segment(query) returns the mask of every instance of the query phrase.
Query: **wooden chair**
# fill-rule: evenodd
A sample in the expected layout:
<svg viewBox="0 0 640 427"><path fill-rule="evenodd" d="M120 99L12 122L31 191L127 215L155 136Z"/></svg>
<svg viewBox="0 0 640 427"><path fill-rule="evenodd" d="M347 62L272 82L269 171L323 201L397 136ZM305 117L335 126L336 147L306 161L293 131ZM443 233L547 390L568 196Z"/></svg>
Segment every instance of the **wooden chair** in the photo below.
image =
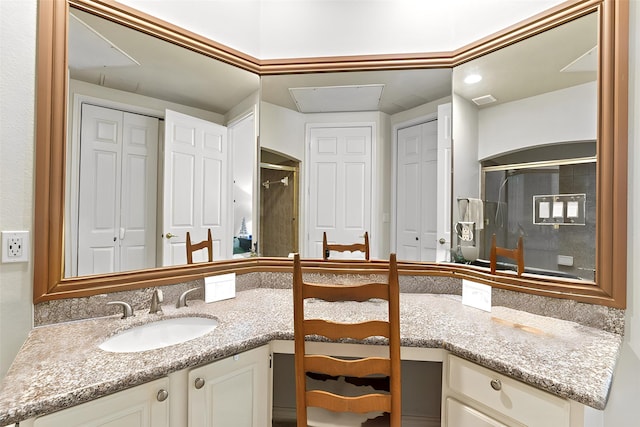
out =
<svg viewBox="0 0 640 427"><path fill-rule="evenodd" d="M388 283L375 283L351 285L335 285L307 283L303 281L301 264L299 255L295 253L293 283L295 353L297 427L307 426L307 407L318 407L337 412L351 412L361 414L374 411L386 412L390 414L390 427L400 427L401 422L400 324L399 313L399 287L396 254L390 254ZM305 319L304 308L304 299L315 298L330 302L343 301L355 301L362 302L373 298L386 300L388 304L388 320L375 320L358 323L341 323L320 319ZM368 357L352 360L346 360L324 355L306 354L305 337L310 335L319 335L334 340L349 338L360 340L373 336L381 336L389 339L389 357ZM389 395L376 392L355 397L349 397L314 389L308 390L307 372L332 376L340 376L362 378L376 374L389 377Z"/></svg>
<svg viewBox="0 0 640 427"><path fill-rule="evenodd" d="M517 247L516 249L509 249L496 246L496 236L494 233L492 237L490 255L490 269L492 274L495 274L496 268L497 256L503 256L515 260L517 264L517 276L521 276L524 271L524 256L523 237L519 236Z"/></svg>
<svg viewBox="0 0 640 427"><path fill-rule="evenodd" d="M359 251L363 252L367 261L371 260L370 259L369 243L368 232L364 232L364 243L344 244L327 244L327 235L325 231L323 234L323 259L326 260L330 257L330 251L346 252L347 251Z"/></svg>
<svg viewBox="0 0 640 427"><path fill-rule="evenodd" d="M186 234L186 240L187 262L189 264L193 264L193 253L199 250L206 249L208 250L208 262L213 262L213 243L211 231L212 230L208 229L208 235L207 239L202 241L198 243L192 244L190 234L188 231Z"/></svg>

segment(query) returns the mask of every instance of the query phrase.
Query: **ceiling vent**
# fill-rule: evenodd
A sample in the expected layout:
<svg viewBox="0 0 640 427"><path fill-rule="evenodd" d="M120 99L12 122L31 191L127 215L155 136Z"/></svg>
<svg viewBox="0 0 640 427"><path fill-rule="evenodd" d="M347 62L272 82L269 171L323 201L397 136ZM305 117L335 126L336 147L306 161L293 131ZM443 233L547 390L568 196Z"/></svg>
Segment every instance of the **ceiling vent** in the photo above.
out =
<svg viewBox="0 0 640 427"><path fill-rule="evenodd" d="M476 105L480 106L492 103L497 101L497 100L494 96L490 95L485 95L483 96L477 97L472 99L472 100Z"/></svg>
<svg viewBox="0 0 640 427"><path fill-rule="evenodd" d="M385 84L371 84L369 85L333 86L319 87L309 87L289 88L290 93L300 113L307 113L345 112L366 111L377 111Z"/></svg>

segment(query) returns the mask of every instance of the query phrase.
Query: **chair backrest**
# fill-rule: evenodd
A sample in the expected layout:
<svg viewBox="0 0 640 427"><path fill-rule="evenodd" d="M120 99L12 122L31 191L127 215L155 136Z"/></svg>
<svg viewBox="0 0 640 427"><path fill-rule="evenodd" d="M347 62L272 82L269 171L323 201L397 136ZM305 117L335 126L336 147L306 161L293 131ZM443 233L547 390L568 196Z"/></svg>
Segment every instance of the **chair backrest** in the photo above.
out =
<svg viewBox="0 0 640 427"><path fill-rule="evenodd" d="M342 244L328 244L327 240L327 236L326 232L323 232L323 259L326 260L330 257L330 251L336 251L340 252L351 251L359 251L363 252L367 261L370 259L369 243L368 232L364 232L364 243Z"/></svg>
<svg viewBox="0 0 640 427"><path fill-rule="evenodd" d="M496 236L494 233L492 237L490 255L490 269L492 274L495 274L496 270L497 256L503 256L515 260L517 264L517 275L521 276L524 271L524 256L523 237L519 236L517 247L516 249L509 249L496 246Z"/></svg>
<svg viewBox="0 0 640 427"><path fill-rule="evenodd" d="M299 255L295 253L293 281L296 389L297 426L307 426L307 407L318 407L337 412L365 413L375 411L380 411L390 413L390 427L400 427L401 416L400 332L399 293L398 273L395 253L391 254L389 264L389 276L388 283L374 283L346 285L307 283L303 281L302 269ZM306 319L304 311L304 300L309 298L321 299L329 302L344 301L354 301L363 302L373 298L386 300L388 304L388 320L374 320L358 323L341 323L320 319ZM373 336L382 336L388 338L389 346L389 357L368 357L351 360L340 359L325 355L307 354L305 348L305 336L318 335L334 340L349 338L360 340ZM338 376L363 378L370 375L381 375L389 377L389 394L376 392L356 397L350 397L312 389L307 391L307 372Z"/></svg>
<svg viewBox="0 0 640 427"><path fill-rule="evenodd" d="M211 231L212 230L208 229L208 235L207 239L202 241L198 243L192 243L191 240L190 234L188 231L186 235L187 264L193 264L193 253L199 250L206 249L208 250L208 262L213 262L213 243Z"/></svg>

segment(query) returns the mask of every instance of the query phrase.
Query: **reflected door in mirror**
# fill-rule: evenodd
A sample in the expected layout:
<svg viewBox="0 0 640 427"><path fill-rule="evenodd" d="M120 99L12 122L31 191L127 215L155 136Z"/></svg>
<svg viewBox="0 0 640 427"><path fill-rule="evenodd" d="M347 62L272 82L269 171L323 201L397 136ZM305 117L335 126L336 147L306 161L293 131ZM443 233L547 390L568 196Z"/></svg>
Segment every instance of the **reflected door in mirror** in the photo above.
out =
<svg viewBox="0 0 640 427"><path fill-rule="evenodd" d="M77 236L77 267L73 256L67 265L78 275L85 275L134 270L155 267L156 247L155 241L156 221L158 119L108 108L85 104L82 107L80 150L78 213L78 227L71 230L72 236Z"/></svg>

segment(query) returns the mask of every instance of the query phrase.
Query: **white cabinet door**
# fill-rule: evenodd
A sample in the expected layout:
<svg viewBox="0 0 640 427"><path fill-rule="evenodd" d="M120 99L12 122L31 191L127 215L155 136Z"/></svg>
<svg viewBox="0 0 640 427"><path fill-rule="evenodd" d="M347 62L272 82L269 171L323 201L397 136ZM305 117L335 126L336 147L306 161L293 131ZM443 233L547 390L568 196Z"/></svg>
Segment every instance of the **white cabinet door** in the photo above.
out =
<svg viewBox="0 0 640 427"><path fill-rule="evenodd" d="M58 427L62 426L69 427L79 426L88 427L169 427L169 381L166 377L149 383L138 386L67 409L52 414L37 418L34 423L34 427ZM166 398L163 394L163 389L167 393Z"/></svg>
<svg viewBox="0 0 640 427"><path fill-rule="evenodd" d="M189 405L188 426L193 427L266 427L271 425L270 414L269 366L270 346L264 346L210 364L190 371L188 394Z"/></svg>

